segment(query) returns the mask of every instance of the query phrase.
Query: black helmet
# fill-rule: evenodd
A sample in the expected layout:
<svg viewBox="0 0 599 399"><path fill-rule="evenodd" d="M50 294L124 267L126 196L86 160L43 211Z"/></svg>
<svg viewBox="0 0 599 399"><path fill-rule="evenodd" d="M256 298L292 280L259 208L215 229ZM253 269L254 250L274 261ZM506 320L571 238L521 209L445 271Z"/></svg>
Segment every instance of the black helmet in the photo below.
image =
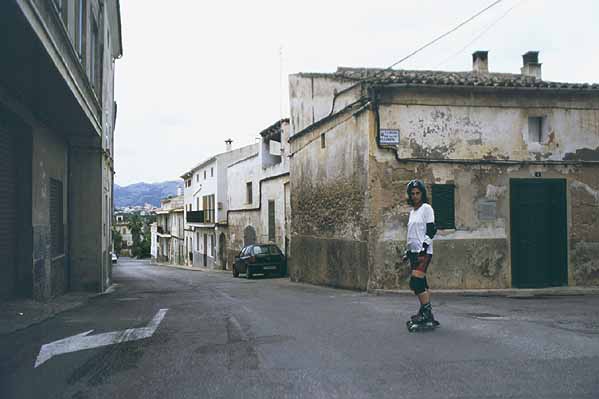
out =
<svg viewBox="0 0 599 399"><path fill-rule="evenodd" d="M414 188L418 188L422 194L422 203L428 203L428 200L426 188L422 180L414 179L409 182L406 190L408 198L408 204L413 205L410 195L410 191Z"/></svg>

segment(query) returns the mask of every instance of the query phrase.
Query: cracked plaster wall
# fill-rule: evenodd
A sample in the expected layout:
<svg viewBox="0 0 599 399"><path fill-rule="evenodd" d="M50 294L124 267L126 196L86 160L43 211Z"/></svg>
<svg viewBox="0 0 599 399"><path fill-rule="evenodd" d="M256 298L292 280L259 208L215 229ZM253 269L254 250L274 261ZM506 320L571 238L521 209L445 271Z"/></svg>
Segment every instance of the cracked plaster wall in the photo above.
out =
<svg viewBox="0 0 599 399"><path fill-rule="evenodd" d="M399 157L404 158L547 160L599 160L599 96L592 97L548 96L540 93L532 94L521 93L513 94L462 94L458 91L449 93L424 91L416 93L411 91L397 92L391 90L383 93L380 110L381 128L400 129ZM543 136L541 142L535 142L529 136L528 117L543 117Z"/></svg>
<svg viewBox="0 0 599 399"><path fill-rule="evenodd" d="M405 203L405 187L408 181L416 177L424 179L429 189L431 184L455 184L455 230L440 230L435 240L435 253L428 279L435 288L506 288L511 286L510 234L509 227L509 182L511 178L534 178L537 171L544 178L562 178L568 181L567 203L568 213L568 285L599 286L599 238L599 180L599 166L529 166L398 163L392 150L379 149L371 136L371 154L369 167L373 209L380 209L380 214L373 210L370 234L370 288L406 288L409 276L408 267L397 260L404 249L409 208ZM562 108L596 106L597 102L577 103L570 101L537 102L531 99L505 99L493 97L477 101L464 97L423 96L419 97L408 94L405 98L384 96L380 112L381 128L400 129L399 158L464 159L498 159L552 160L573 159L583 153L587 160L592 160L599 145L599 114L598 110ZM546 141L535 146L528 142L528 115L546 115L548 134ZM481 218L481 202L495 206L495 217ZM492 108L493 102L502 106Z"/></svg>
<svg viewBox="0 0 599 399"><path fill-rule="evenodd" d="M352 115L344 114L333 124L326 124L291 142L293 156L290 167L292 221L291 254L289 273L292 280L349 288L365 289L368 277L366 250L368 235L368 213L367 168L368 144L367 136L362 132L370 130L371 122L366 111ZM325 134L325 148L322 148L321 134Z"/></svg>
<svg viewBox="0 0 599 399"><path fill-rule="evenodd" d="M313 74L294 74L289 76L290 119L291 127L290 136L302 130L329 115L333 106L333 98L336 93L353 85L355 81L342 80L328 76ZM351 90L344 95L340 95L335 101L335 112L341 109L357 99L360 94L360 88L357 86L355 90Z"/></svg>

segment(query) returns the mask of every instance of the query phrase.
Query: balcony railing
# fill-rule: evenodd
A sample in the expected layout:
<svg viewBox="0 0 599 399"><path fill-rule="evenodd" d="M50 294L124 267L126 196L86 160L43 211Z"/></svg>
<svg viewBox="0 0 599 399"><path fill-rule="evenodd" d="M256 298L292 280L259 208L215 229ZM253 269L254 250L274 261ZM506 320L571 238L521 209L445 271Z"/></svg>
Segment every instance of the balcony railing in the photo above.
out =
<svg viewBox="0 0 599 399"><path fill-rule="evenodd" d="M186 214L186 221L189 223L204 223L204 211L202 210L200 211L187 211Z"/></svg>
<svg viewBox="0 0 599 399"><path fill-rule="evenodd" d="M161 226L157 226L157 230L158 234L167 235L171 234L169 230Z"/></svg>

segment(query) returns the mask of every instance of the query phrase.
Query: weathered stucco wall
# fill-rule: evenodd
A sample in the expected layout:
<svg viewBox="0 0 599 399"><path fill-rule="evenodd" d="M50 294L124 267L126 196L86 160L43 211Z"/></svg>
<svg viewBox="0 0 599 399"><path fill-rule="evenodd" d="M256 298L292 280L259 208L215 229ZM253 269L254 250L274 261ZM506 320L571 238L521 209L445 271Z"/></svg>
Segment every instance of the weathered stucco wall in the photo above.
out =
<svg viewBox="0 0 599 399"><path fill-rule="evenodd" d="M290 116L291 128L290 137L330 114L333 108L333 98L335 94L353 85L355 81L339 79L324 75L316 74L295 74L289 76ZM359 98L360 92L360 87L356 87L355 90L349 90L346 94L338 96L335 102L334 107L336 112Z"/></svg>
<svg viewBox="0 0 599 399"><path fill-rule="evenodd" d="M569 240L569 277L570 285L587 286L599 286L599 166L592 168L573 168L570 174L571 178L568 185L570 201Z"/></svg>
<svg viewBox="0 0 599 399"><path fill-rule="evenodd" d="M264 228L264 236L258 236L265 242L274 242L285 253L285 239L286 235L285 226L285 214L286 210L284 186L289 180L289 176L284 176L279 178L267 180L262 182L262 195L261 202L260 223ZM274 201L275 218L274 233L274 241L270 240L269 235L269 201Z"/></svg>
<svg viewBox="0 0 599 399"><path fill-rule="evenodd" d="M227 245L227 265L233 265L235 256L237 256L244 245L244 230L249 227L254 228L257 242L261 242L263 237L267 236L267 231L261 223L261 215L258 209L241 212L231 212L229 215L228 236Z"/></svg>
<svg viewBox="0 0 599 399"><path fill-rule="evenodd" d="M599 160L599 99L585 96L572 97L565 95L558 97L554 94L530 93L483 93L471 92L422 90L416 93L410 90L400 92L389 90L384 93L380 110L381 128L400 129L399 158L546 160ZM529 117L543 117L542 142L535 142L529 136Z"/></svg>
<svg viewBox="0 0 599 399"><path fill-rule="evenodd" d="M568 286L599 286L599 189L599 166L526 166L490 165L473 167L461 165L437 165L382 163L373 161L369 167L374 170L373 205L375 212L371 234L372 239L370 288L408 288L409 267L400 261L405 245L407 220L410 208L406 203L405 186L412 178L418 177L424 180L429 191L432 183L455 183L455 230L439 230L434 241L434 257L429 270L429 280L433 288L511 288L510 217L510 178L535 178L535 171L547 179L567 179L568 275ZM496 203L496 218L492 220L481 220L478 203Z"/></svg>
<svg viewBox="0 0 599 399"><path fill-rule="evenodd" d="M381 149L376 145L375 134L371 134L370 174L372 203L369 252L370 266L370 288L407 288L410 268L399 261L404 248L409 207L406 203L405 185L413 178L423 178L429 190L432 184L455 184L455 230L440 230L435 238L429 281L434 288L506 288L511 286L510 205L510 178L535 178L535 172L546 179L567 179L568 237L568 285L598 285L598 246L596 221L599 217L599 165L536 165L420 163L397 160L393 150ZM599 155L599 107L596 99L564 96L550 98L539 94L515 96L481 95L462 96L458 91L450 96L426 90L417 95L409 90L399 97L396 92L384 94L380 114L381 128L400 129L399 158L559 161L576 159L593 160ZM528 134L528 116L545 116L546 139L540 143L531 143ZM496 214L493 218L480 218L482 203L494 205Z"/></svg>
<svg viewBox="0 0 599 399"><path fill-rule="evenodd" d="M373 222L371 226L371 246L370 257L371 271L369 288L408 288L409 265L400 262L404 251L410 207L407 203L405 187L410 180L417 177L423 180L427 186L430 200L432 183L445 184L450 183L455 184L455 229L438 231L434 241L434 255L428 278L433 288L505 288L510 286L507 222L509 215L509 201L508 197L509 177L501 167L476 167L456 165L399 164L395 159L388 162L377 162L373 156L370 167L372 172ZM494 201L496 205L496 217L492 220L480 220L477 205L481 201Z"/></svg>
<svg viewBox="0 0 599 399"><path fill-rule="evenodd" d="M366 250L369 229L367 177L368 133L372 123L363 109L352 113L347 112L331 123L326 123L291 142L292 158L290 168L292 223L291 251L292 257L288 268L292 280L365 290L368 278Z"/></svg>
<svg viewBox="0 0 599 399"><path fill-rule="evenodd" d="M286 197L284 193L284 187L290 178L286 175L280 177L257 182L258 185L255 203L260 203L259 207L242 206L239 208L232 207L231 209L235 211L229 213L227 248L227 264L232 265L235 257L244 245L244 232L246 228L253 228L256 235L256 242L261 243L274 242L285 253L285 238L287 235L285 228ZM270 240L269 233L269 224L268 205L269 201L274 201L275 209L275 236L274 241ZM261 198L259 198L260 188L261 183Z"/></svg>
<svg viewBox="0 0 599 399"><path fill-rule="evenodd" d="M228 187L227 194L227 202L229 210L249 209L258 207L259 195L259 181L261 177L261 163L260 158L257 153L249 157L233 164L228 167L226 171L227 175L226 179ZM246 184L252 182L252 201L247 203L247 188Z"/></svg>

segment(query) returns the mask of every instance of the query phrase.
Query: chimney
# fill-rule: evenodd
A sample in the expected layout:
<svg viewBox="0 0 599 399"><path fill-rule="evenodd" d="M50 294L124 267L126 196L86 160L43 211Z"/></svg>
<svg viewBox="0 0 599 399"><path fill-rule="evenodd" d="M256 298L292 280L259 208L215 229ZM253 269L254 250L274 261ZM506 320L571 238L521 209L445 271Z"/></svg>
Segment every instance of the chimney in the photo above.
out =
<svg viewBox="0 0 599 399"><path fill-rule="evenodd" d="M477 51L472 54L473 62L473 72L482 73L487 73L489 72L488 65L488 51Z"/></svg>
<svg viewBox="0 0 599 399"><path fill-rule="evenodd" d="M232 150L232 139L228 138L230 139L225 140L226 146L226 150L227 152Z"/></svg>
<svg viewBox="0 0 599 399"><path fill-rule="evenodd" d="M542 79L541 68L542 64L538 62L538 57L539 51L529 51L523 55L523 66L521 69L521 74L525 76L533 77L540 80Z"/></svg>

